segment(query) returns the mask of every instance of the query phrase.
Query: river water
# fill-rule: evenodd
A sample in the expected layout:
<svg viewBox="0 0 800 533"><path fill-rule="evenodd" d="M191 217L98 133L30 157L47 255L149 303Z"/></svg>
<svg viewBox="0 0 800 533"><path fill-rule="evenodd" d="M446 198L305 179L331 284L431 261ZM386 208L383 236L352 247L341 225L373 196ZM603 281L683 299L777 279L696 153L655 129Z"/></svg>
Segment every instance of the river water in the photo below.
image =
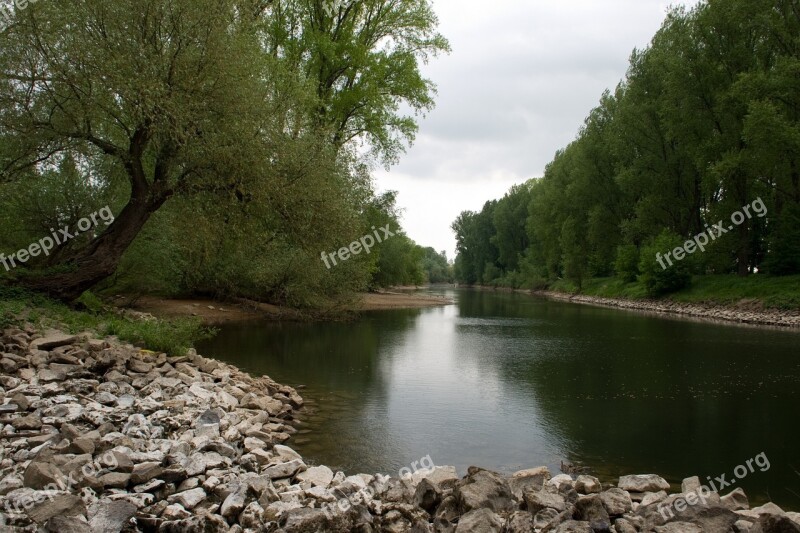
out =
<svg viewBox="0 0 800 533"><path fill-rule="evenodd" d="M428 456L437 465L455 465L463 475L468 466L477 465L505 473L545 464L557 474L562 461L582 466L605 481L623 474L658 473L677 485L685 477L698 474L704 482L725 475L725 482L735 481L725 492L741 485L755 502L769 499L794 511L800 509L800 333L669 318L547 300L524 295L463 290L442 290L457 303L443 308L373 312L352 323L252 323L225 325L216 338L199 346L199 352L301 389L309 407L300 414L300 431L289 443L309 461L354 473L395 473ZM749 459L750 467L740 480L733 473Z"/></svg>

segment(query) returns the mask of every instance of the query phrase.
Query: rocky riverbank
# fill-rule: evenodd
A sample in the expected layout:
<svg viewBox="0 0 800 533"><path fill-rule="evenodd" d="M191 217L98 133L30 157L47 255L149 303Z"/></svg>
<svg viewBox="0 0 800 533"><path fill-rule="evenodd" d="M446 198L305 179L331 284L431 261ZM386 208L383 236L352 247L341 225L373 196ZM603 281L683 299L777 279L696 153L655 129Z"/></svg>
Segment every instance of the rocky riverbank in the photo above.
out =
<svg viewBox="0 0 800 533"><path fill-rule="evenodd" d="M0 340L0 531L77 533L158 532L241 533L263 531L308 532L556 532L749 532L753 533L800 532L800 516L769 504L751 510L741 489L721 498L717 494L695 493L699 484L697 478L685 480L681 495L667 495L670 485L656 475L622 477L616 487L603 485L591 476L552 475L543 467L504 476L474 467L461 479L453 467L431 467L400 478L365 474L349 476L322 466L313 466L284 444L295 431L292 424L304 401L293 388L279 385L267 377L255 378L226 364L198 356L170 357L115 342L53 332L43 335L29 328L5 330Z"/></svg>
<svg viewBox="0 0 800 533"><path fill-rule="evenodd" d="M800 328L800 310L786 311L771 309L758 309L744 302L739 306L725 306L713 304L694 304L684 303L667 300L634 300L618 298L606 298L572 294L550 291L534 291L532 294L552 299L576 303L671 315L677 315L723 322L730 322L788 328Z"/></svg>

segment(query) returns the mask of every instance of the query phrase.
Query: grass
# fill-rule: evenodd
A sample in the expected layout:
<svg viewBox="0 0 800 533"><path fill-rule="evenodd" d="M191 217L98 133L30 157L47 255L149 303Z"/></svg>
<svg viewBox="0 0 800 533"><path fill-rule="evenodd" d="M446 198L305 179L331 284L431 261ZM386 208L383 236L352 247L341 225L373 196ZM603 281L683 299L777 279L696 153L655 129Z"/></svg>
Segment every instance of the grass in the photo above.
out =
<svg viewBox="0 0 800 533"><path fill-rule="evenodd" d="M664 299L687 303L710 303L722 305L734 305L747 299L748 303L757 303L766 308L786 310L800 310L800 276L772 277L761 274L743 278L733 275L695 276L690 286L680 291L663 297ZM578 291L576 285L566 280L560 280L549 285L549 289L557 292L576 293L597 297L639 299L648 298L643 282L626 283L617 278L596 278L584 281L582 291Z"/></svg>
<svg viewBox="0 0 800 533"><path fill-rule="evenodd" d="M0 286L0 329L21 325L26 322L40 328L54 328L61 329L69 333L93 332L102 337L115 334L120 340L128 342L140 347L173 355L183 355L198 341L213 335L213 330L203 327L200 320L196 318L165 320L160 319L146 320L124 316L105 308L99 300L90 294L84 295L79 301L87 310L77 310L38 294L34 294L20 289Z"/></svg>

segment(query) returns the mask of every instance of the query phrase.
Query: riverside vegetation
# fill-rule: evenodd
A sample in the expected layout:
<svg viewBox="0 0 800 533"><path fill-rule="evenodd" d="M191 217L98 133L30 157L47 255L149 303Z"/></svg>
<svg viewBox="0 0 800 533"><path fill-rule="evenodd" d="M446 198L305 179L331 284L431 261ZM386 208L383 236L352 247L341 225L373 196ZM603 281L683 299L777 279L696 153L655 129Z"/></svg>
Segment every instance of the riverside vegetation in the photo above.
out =
<svg viewBox="0 0 800 533"><path fill-rule="evenodd" d="M512 188L503 199L487 202L480 212L463 212L452 225L458 239L457 280L465 284L582 292L594 296L639 298L667 296L678 301L736 304L738 300L784 309L800 309L800 108L800 89L797 74L800 63L800 19L795 1L718 0L700 2L694 9L674 8L647 49L633 51L627 76L613 91L607 91L587 118L575 141L557 153L542 177ZM705 249L666 269L659 266L658 255L679 248L712 225L758 200L767 214L728 228Z"/></svg>
<svg viewBox="0 0 800 533"><path fill-rule="evenodd" d="M446 255L415 244L401 229L395 192L377 193L372 174L374 167L393 165L415 136L418 116L434 107L435 84L421 75L420 64L449 51L448 41L437 31L438 21L429 1L360 0L332 5L328 0L201 0L168 0L108 2L55 0L29 4L0 35L0 254L25 249L56 228L69 227L105 205L113 212L113 223L85 233L9 272L0 271L0 284L25 287L71 303L89 288L97 294L155 294L162 296L240 298L308 310L338 309L357 293L389 286L450 280ZM321 250L337 250L377 228L390 225L398 236L330 271L319 259Z"/></svg>

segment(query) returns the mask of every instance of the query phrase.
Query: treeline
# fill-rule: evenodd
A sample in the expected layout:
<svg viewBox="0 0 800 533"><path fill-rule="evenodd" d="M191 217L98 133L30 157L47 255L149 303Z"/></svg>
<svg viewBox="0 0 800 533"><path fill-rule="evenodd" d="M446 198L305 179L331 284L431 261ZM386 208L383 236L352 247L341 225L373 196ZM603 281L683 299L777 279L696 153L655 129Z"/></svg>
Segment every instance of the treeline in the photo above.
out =
<svg viewBox="0 0 800 533"><path fill-rule="evenodd" d="M321 307L369 288L441 280L448 261L412 242L400 228L394 193L377 194L370 169L395 163L417 131L416 115L433 108L434 83L420 75L420 63L450 49L428 0L350 0L344 3L327 0L122 0L48 0L17 11L13 23L0 34L0 253L18 255L15 269L0 268L0 280L71 301L86 290L177 295L240 296L299 307ZM19 253L60 227L69 227L106 205L116 215L113 224L94 227L47 254ZM319 254L338 249L388 223L397 235L365 253L327 269Z"/></svg>
<svg viewBox="0 0 800 533"><path fill-rule="evenodd" d="M795 0L709 0L690 10L674 8L647 49L634 51L627 75L614 92L606 92L587 118L575 141L557 153L542 177L513 188L502 200L487 202L481 212L463 212L453 225L458 241L456 276L461 283L537 287L565 277L579 288L587 278L617 276L627 281L641 280L651 294L674 291L688 284L693 274L762 273L785 275L800 273L800 10ZM657 260L723 220L725 233L716 237L703 253L696 251L664 270ZM767 215L750 217L738 226L731 223L731 215L761 199Z"/></svg>

